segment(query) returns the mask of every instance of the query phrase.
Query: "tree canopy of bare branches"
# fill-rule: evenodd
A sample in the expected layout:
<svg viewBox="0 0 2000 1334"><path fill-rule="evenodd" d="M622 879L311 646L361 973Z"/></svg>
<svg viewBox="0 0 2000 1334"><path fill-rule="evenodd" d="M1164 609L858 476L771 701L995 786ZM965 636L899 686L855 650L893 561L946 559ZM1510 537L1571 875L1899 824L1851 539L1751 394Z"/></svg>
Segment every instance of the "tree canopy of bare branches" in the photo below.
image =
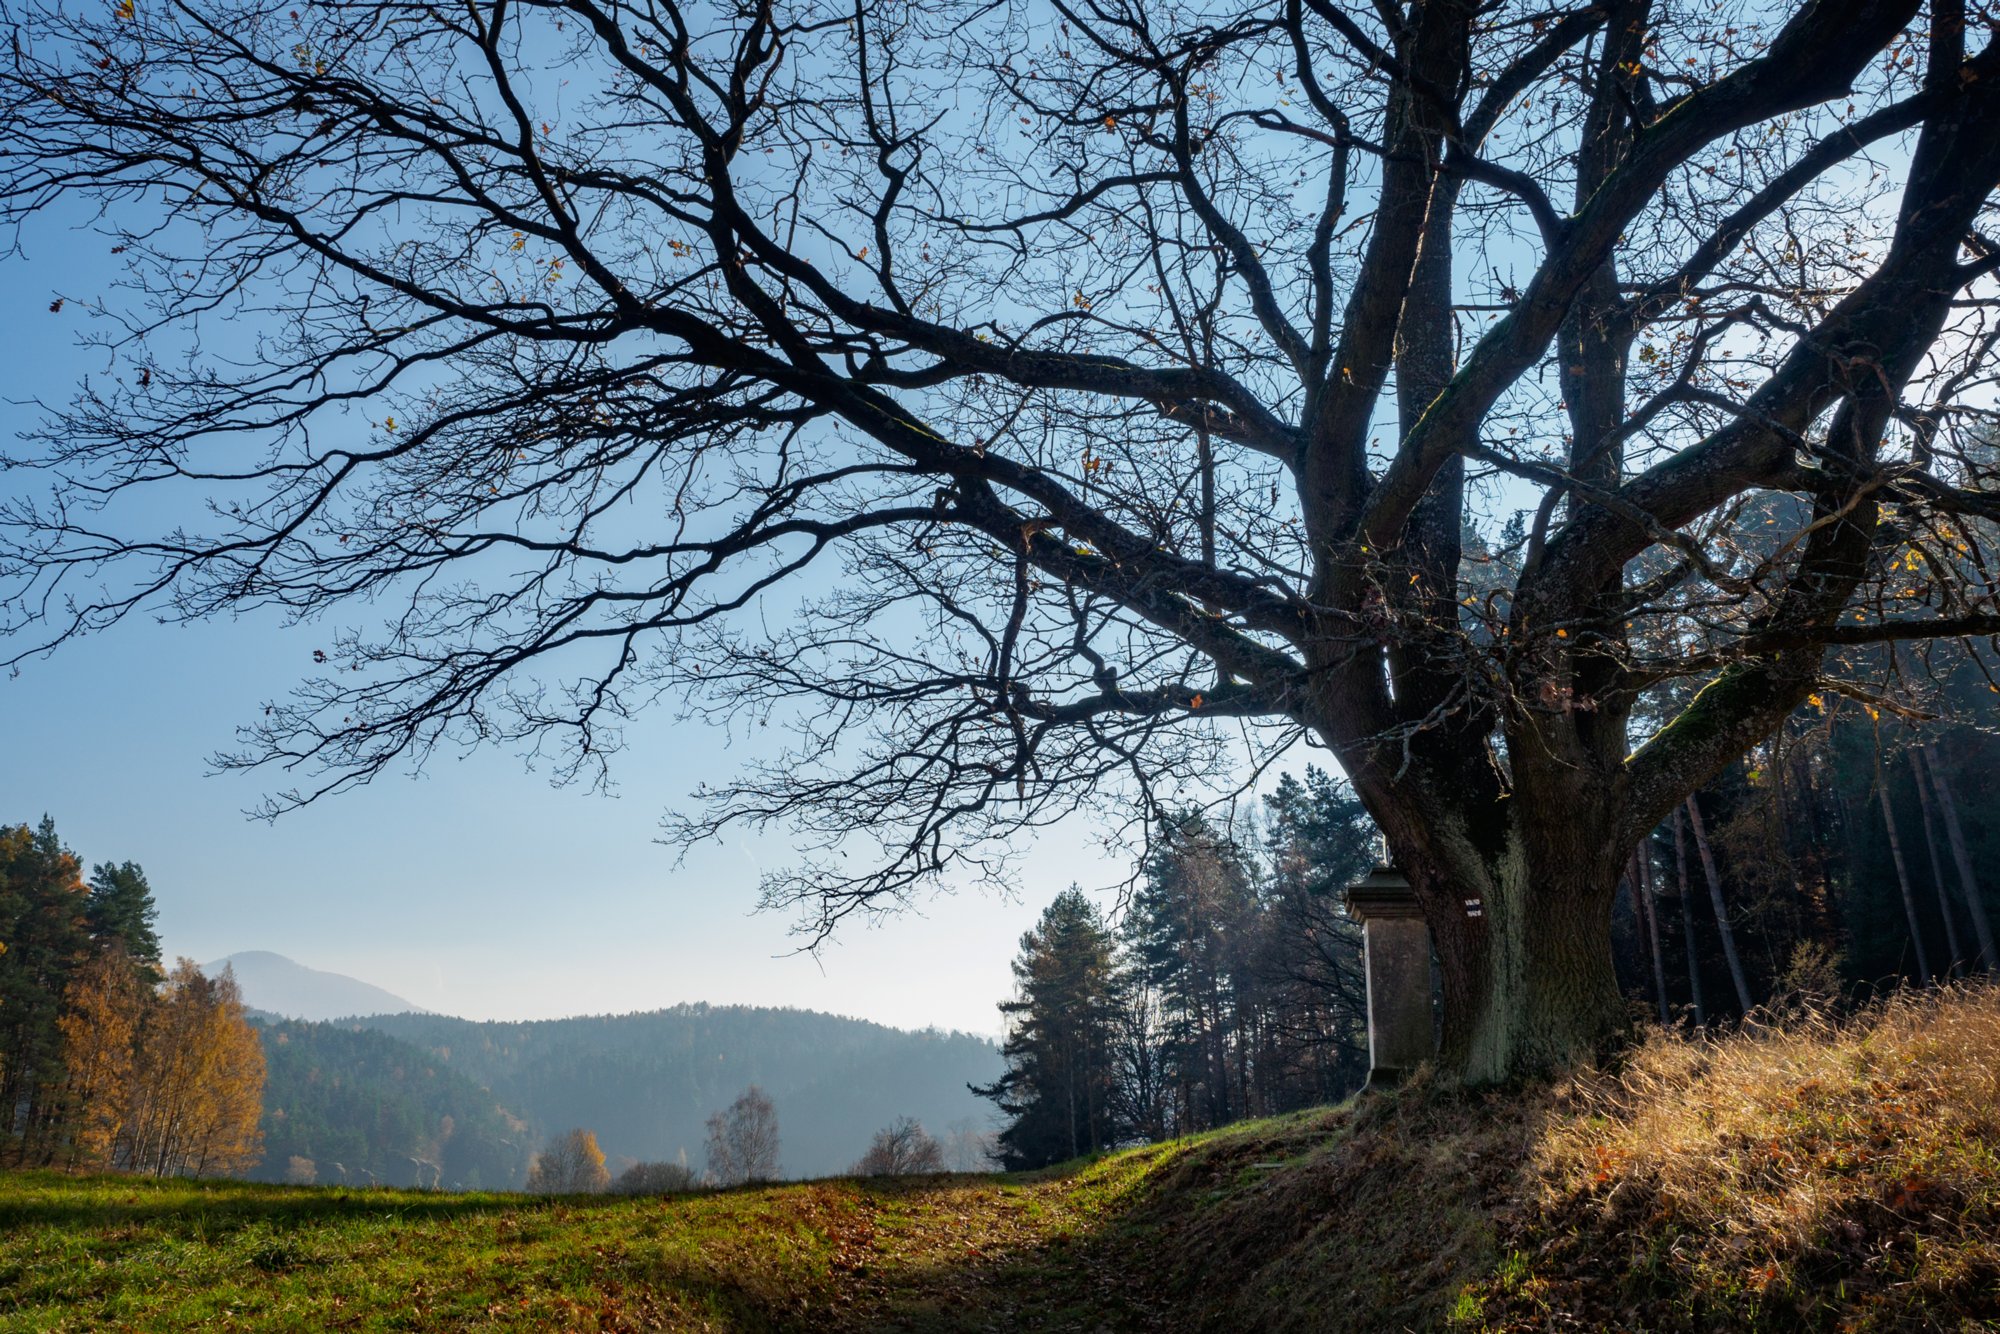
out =
<svg viewBox="0 0 2000 1334"><path fill-rule="evenodd" d="M854 1176L901 1176L938 1173L944 1170L943 1148L914 1117L902 1116L875 1133L868 1148L851 1170Z"/></svg>
<svg viewBox="0 0 2000 1334"><path fill-rule="evenodd" d="M0 76L0 210L12 226L89 214L126 267L105 297L59 291L113 366L61 402L10 460L31 480L0 513L12 660L142 611L190 619L266 606L303 619L389 609L328 643L322 670L251 725L234 762L283 770L282 809L462 743L513 742L592 777L632 711L663 698L699 717L791 728L786 752L705 791L675 835L775 820L795 831L801 860L765 887L820 926L939 881L1001 875L1013 839L1081 809L1157 812L1308 739L1333 751L1419 890L1444 965L1447 1058L1477 1078L1545 1068L1603 1043L1621 1022L1606 942L1612 889L1632 847L1694 788L1819 692L1878 690L1843 667L1841 649L1888 640L1956 641L2000 631L1981 530L1997 503L1978 445L1992 419L2000 57L1990 8L1942 0L1545 2L694 0L129 0L104 11L4 0L12 40Z"/></svg>
<svg viewBox="0 0 2000 1334"><path fill-rule="evenodd" d="M727 1107L712 1114L706 1121L707 1174L715 1183L726 1186L775 1180L779 1175L780 1141L775 1105L760 1088L752 1084Z"/></svg>

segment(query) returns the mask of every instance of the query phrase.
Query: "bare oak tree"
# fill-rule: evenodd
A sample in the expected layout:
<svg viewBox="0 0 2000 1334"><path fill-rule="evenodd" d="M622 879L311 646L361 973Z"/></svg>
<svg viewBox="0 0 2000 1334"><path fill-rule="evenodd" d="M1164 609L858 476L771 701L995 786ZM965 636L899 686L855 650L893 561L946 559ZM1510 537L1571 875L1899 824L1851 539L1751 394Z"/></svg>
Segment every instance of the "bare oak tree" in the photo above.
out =
<svg viewBox="0 0 2000 1334"><path fill-rule="evenodd" d="M902 1176L937 1173L945 1171L943 1146L914 1118L901 1115L889 1125L876 1132L867 1149L850 1171L853 1176Z"/></svg>
<svg viewBox="0 0 2000 1334"><path fill-rule="evenodd" d="M109 370L50 411L13 463L49 476L6 503L0 562L18 659L139 612L193 619L267 606L307 620L387 603L387 624L334 637L298 696L267 708L232 761L296 773L273 807L299 804L458 744L511 741L593 778L630 711L667 696L695 715L791 727L789 750L705 793L675 834L774 820L794 830L802 861L764 887L820 927L939 882L1002 875L1013 839L1080 809L1152 813L1219 791L1302 738L1332 750L1418 889L1444 965L1447 1059L1482 1079L1547 1068L1606 1042L1621 1023L1607 934L1618 875L1639 838L1815 692L1881 693L1831 651L1893 639L1948 643L2000 630L1980 527L1997 503L1974 441L1992 413L2000 65L1991 9L1946 0L1525 2L846 0L129 0L105 11L4 0L12 40L0 81L0 197L8 223L93 217L126 268L104 296L55 291L59 319L87 313Z"/></svg>

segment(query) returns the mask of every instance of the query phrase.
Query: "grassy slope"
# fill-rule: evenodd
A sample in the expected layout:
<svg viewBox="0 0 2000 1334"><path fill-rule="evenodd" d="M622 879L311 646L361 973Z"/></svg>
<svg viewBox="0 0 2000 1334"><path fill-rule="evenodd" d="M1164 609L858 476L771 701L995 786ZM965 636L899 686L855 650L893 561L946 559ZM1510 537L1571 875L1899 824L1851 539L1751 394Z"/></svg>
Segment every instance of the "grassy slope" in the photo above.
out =
<svg viewBox="0 0 2000 1334"><path fill-rule="evenodd" d="M1805 1025L1707 1045L1662 1039L1639 1051L1621 1072L1530 1094L1470 1096L1432 1085L1032 1176L943 1178L879 1184L833 1181L664 1200L566 1200L24 1175L0 1179L0 1329L188 1328L853 1330L1940 1329L2000 1328L2000 992L1897 1005L1842 1030Z"/></svg>

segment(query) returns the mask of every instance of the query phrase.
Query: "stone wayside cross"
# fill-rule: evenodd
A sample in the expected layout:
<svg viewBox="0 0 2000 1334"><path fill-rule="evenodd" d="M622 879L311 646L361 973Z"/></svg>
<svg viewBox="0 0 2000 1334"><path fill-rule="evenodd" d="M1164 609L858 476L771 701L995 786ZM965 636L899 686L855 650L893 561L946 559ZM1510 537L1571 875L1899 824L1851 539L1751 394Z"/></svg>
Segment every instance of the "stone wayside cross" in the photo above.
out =
<svg viewBox="0 0 2000 1334"><path fill-rule="evenodd" d="M1432 992L1432 948L1429 931L1407 878L1390 867L1380 866L1346 891L1348 914L1363 925L1371 1086L1392 1084L1432 1057L1435 1049Z"/></svg>

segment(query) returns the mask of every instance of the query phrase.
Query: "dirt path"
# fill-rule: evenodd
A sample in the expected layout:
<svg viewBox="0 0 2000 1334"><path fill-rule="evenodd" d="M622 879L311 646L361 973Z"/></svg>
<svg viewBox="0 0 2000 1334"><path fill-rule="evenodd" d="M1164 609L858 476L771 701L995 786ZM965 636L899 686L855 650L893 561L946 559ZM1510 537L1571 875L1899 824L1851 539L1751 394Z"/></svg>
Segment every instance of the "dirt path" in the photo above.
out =
<svg viewBox="0 0 2000 1334"><path fill-rule="evenodd" d="M892 1184L827 1209L850 1220L836 1235L830 1314L834 1328L857 1330L961 1331L1006 1330L1148 1331L1170 1327L1138 1299L1143 1277L1121 1262L1110 1220L1092 1213L1068 1180L998 1185L989 1178Z"/></svg>

